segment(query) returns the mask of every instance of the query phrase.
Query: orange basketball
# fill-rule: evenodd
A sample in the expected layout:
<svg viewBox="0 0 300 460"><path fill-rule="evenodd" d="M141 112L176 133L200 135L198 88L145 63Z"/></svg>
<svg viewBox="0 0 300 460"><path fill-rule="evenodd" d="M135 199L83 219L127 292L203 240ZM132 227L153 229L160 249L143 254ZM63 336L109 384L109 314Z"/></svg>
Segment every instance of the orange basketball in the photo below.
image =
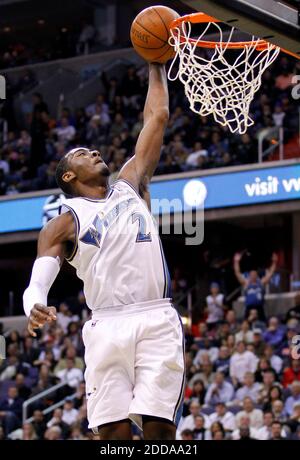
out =
<svg viewBox="0 0 300 460"><path fill-rule="evenodd" d="M137 15L132 24L130 32L131 41L137 53L147 61L150 62L155 62L164 63L175 56L173 47L169 45L168 40L170 36L170 25L173 20L179 17L178 13L172 9L164 6L153 6L143 10Z"/></svg>

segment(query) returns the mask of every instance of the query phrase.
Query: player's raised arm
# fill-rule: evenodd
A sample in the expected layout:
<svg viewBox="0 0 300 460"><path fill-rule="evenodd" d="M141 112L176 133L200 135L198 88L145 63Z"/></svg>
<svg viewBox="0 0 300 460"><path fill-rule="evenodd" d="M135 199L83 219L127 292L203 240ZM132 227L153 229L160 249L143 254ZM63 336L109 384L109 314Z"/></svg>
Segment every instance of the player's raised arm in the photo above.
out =
<svg viewBox="0 0 300 460"><path fill-rule="evenodd" d="M32 336L36 336L34 329L43 327L45 323L50 322L56 319L56 311L55 307L47 307L47 298L49 290L58 274L66 253L66 245L68 241L74 242L76 238L74 221L71 213L65 213L52 220L44 227L40 233L38 241L38 254L33 266L30 283L23 296L24 311L29 318L28 323L28 331Z"/></svg>
<svg viewBox="0 0 300 460"><path fill-rule="evenodd" d="M127 180L138 190L146 188L156 168L159 161L164 134L169 115L169 101L166 72L164 64L149 63L149 83L147 96L144 109L144 125L136 144L135 154L123 167L119 174L119 177Z"/></svg>

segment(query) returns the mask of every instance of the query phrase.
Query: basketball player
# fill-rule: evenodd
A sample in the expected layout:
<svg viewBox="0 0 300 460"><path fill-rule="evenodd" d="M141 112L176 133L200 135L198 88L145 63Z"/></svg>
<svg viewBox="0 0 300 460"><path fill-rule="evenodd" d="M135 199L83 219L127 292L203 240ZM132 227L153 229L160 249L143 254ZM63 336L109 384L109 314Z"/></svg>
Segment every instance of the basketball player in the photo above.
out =
<svg viewBox="0 0 300 460"><path fill-rule="evenodd" d="M65 258L75 267L78 277L82 279L87 303L92 312L92 319L85 323L82 334L85 347L86 370L85 374L89 427L104 440L122 440L131 439L131 420L141 428L147 440L175 440L176 425L180 418L184 384L183 332L179 317L171 302L169 276L155 222L150 212L150 200L148 184L158 164L165 128L168 118L168 93L165 69L162 64L149 64L149 86L144 111L144 125L137 142L134 155L122 168L115 183L109 187L109 171L99 152L83 148L76 148L67 153L61 160L57 168L57 181L62 190L73 197L63 204L60 215L49 222L41 231L38 242L38 255L33 267L30 283L24 294L24 310L29 317L28 330L32 336L36 336L34 330L56 319L55 307L47 307L47 296Z"/></svg>

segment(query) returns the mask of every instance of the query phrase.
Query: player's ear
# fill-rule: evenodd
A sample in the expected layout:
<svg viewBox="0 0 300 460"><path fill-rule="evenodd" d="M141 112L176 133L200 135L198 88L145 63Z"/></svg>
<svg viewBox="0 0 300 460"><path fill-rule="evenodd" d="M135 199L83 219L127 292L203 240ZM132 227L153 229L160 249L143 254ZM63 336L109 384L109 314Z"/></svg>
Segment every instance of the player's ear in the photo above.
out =
<svg viewBox="0 0 300 460"><path fill-rule="evenodd" d="M63 181L68 183L69 182L75 178L76 176L76 175L73 171L69 170L70 171L66 171L62 176L62 179Z"/></svg>

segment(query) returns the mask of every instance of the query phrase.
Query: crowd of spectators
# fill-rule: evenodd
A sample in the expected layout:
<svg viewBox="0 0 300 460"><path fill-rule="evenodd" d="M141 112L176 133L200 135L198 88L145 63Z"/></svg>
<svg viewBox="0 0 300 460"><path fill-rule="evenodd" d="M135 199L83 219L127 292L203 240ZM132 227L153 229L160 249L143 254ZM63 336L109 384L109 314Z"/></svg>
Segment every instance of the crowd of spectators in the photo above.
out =
<svg viewBox="0 0 300 460"><path fill-rule="evenodd" d="M185 323L185 349L186 382L183 411L177 430L177 439L188 440L243 440L256 439L260 440L281 439L300 440L300 364L299 355L292 341L294 336L300 333L300 306L296 307L280 318L272 317L265 321L259 320L256 308L252 309L247 319L238 320L234 311L225 305L225 300L217 284L213 283L206 299L207 306L199 322L190 326ZM79 292L77 297L70 298L59 304L56 324L47 326L38 333L38 338L32 338L26 330L21 334L14 330L6 332L7 359L0 362L0 440L26 440L93 439L93 433L88 429L84 375L84 348L80 329L89 315L83 294ZM32 418L22 422L22 406L25 401L58 383L66 384L29 405L27 417ZM142 433L133 425L133 436L135 440L142 439ZM214 302L221 310L217 318L211 316ZM46 409L61 400L61 405L51 412Z"/></svg>
<svg viewBox="0 0 300 460"><path fill-rule="evenodd" d="M147 66L137 69L131 65L120 79L108 78L104 73L101 78L104 91L84 107L79 107L73 111L60 104L56 117L49 113L47 103L38 92L33 95L31 113L23 114L23 125L17 125L12 102L14 93L34 86L35 80L33 73L27 72L10 96L9 108L4 104L0 121L0 194L4 195L35 190L55 188L55 170L59 160L70 148L80 145L99 149L110 169L113 178L126 160L133 154L135 143L143 125L143 107L147 90ZM215 124L210 117L199 117L190 110L181 82L170 83L170 119L167 127L160 162L155 174L165 174L242 164L254 163L258 161L257 134L261 129L276 126L285 126L286 141L296 135L299 121L297 101L291 97L293 74L299 74L300 68L299 63L282 56L263 76L261 89L257 94L251 107L252 115L256 124L242 136L229 133L227 128Z"/></svg>

